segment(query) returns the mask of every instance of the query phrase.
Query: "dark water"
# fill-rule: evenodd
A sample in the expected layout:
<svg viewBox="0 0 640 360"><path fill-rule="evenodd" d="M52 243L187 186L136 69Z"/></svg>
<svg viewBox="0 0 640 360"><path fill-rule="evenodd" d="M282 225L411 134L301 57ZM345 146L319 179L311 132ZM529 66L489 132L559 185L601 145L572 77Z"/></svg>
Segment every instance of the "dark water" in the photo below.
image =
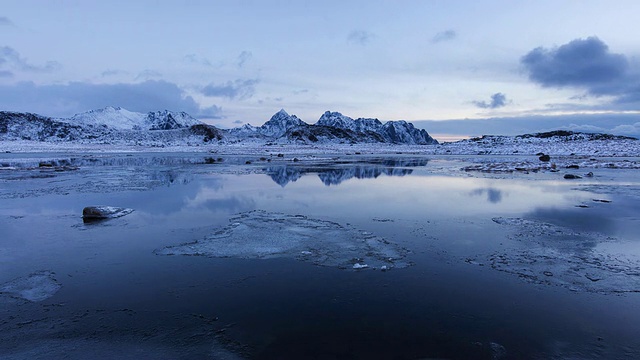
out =
<svg viewBox="0 0 640 360"><path fill-rule="evenodd" d="M45 300L32 302L7 293L0 294L0 358L15 359L87 358L212 359L301 359L409 359L640 358L640 271L638 175L632 171L600 170L595 178L575 184L547 174L488 176L460 172L461 164L451 160L407 157L320 159L266 159L229 157L211 162L203 156L178 154L123 156L5 156L0 174L0 285L44 269L52 272L61 289ZM233 215L254 210L304 216L373 234L409 251L405 260L413 266L386 271L314 265L289 255L261 258L156 255L159 249L202 240L229 224ZM108 205L135 209L131 215L96 223L82 223L82 208L89 205ZM531 221L523 226L497 223L512 218ZM576 270L576 262L587 261L587 268ZM497 254L508 260L494 264ZM41 159L56 161L40 167Z"/></svg>

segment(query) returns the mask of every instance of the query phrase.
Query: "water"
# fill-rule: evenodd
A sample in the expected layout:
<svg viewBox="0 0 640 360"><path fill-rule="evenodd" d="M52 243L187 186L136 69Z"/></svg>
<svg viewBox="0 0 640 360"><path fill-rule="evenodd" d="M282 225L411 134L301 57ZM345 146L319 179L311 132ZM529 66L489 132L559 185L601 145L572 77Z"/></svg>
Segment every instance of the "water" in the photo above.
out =
<svg viewBox="0 0 640 360"><path fill-rule="evenodd" d="M634 171L601 169L594 178L578 182L565 181L557 173L490 175L458 171L464 164L447 158L381 157L302 158L298 163L286 158L229 157L208 161L204 155L12 155L2 159L4 170L0 170L0 288L0 354L7 359L37 358L268 359L295 358L342 359L375 358L419 359L624 358L640 357L640 298L639 179ZM82 208L89 205L108 205L135 209L130 215L97 223L82 223ZM37 302L26 300L13 291L16 280L42 287L43 271L52 273L49 297ZM199 244L197 256L167 255L167 249L185 249L184 243ZM254 245L231 251L220 238L239 244L271 245L256 253ZM375 239L374 248L362 247L362 239ZM352 265L368 263L369 268L354 270ZM330 237L334 245L323 245L323 238ZM43 160L54 160L50 166L39 166Z"/></svg>

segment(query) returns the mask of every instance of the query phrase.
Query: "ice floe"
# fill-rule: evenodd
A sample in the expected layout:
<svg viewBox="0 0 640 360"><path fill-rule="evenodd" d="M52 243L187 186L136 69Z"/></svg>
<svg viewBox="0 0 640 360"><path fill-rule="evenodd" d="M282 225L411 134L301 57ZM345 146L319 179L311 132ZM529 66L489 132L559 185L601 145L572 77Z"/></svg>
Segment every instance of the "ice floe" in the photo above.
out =
<svg viewBox="0 0 640 360"><path fill-rule="evenodd" d="M0 295L7 295L16 298L24 299L29 301L36 302L45 300L56 294L61 287L60 283L56 280L53 272L49 271L38 271L27 276L18 278L0 285Z"/></svg>
<svg viewBox="0 0 640 360"><path fill-rule="evenodd" d="M161 255L196 255L214 257L229 257L249 259L262 259L288 257L322 266L337 267L343 269L383 268L387 270L393 268L402 268L410 265L405 259L408 251L376 235L330 221L310 218L305 216L255 210L238 214L230 219L230 224L218 230L213 234L201 240L176 246L170 246L155 251Z"/></svg>
<svg viewBox="0 0 640 360"><path fill-rule="evenodd" d="M468 264L487 265L496 270L516 275L526 281L534 283L561 286L573 291L580 291L609 294L614 293L640 292L640 259L630 254L612 253L599 250L598 244L617 240L598 233L577 232L567 228L533 220L518 218L499 218L492 219L495 223L511 227L515 230L510 238L524 242L526 247L496 252L483 259L467 259Z"/></svg>

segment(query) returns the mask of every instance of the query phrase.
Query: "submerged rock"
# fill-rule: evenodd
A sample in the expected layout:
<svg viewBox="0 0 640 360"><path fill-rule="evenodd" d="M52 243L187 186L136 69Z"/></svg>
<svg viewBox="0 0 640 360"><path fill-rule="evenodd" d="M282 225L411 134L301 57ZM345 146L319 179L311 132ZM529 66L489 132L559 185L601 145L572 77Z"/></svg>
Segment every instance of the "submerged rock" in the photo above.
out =
<svg viewBox="0 0 640 360"><path fill-rule="evenodd" d="M564 179L581 179L581 176L573 174L565 174L564 177Z"/></svg>
<svg viewBox="0 0 640 360"><path fill-rule="evenodd" d="M39 271L24 277L21 277L0 285L0 294L3 294L18 298L24 299L33 302L37 302L45 300L55 295L62 286L57 282L54 276L54 273L50 271Z"/></svg>
<svg viewBox="0 0 640 360"><path fill-rule="evenodd" d="M91 206L83 208L83 220L86 222L115 218L121 217L129 214L133 212L133 209L124 208L108 206Z"/></svg>
<svg viewBox="0 0 640 360"><path fill-rule="evenodd" d="M256 210L239 214L230 219L230 224L218 230L213 234L201 240L176 246L171 246L155 251L160 255L195 255L222 258L227 257L250 259L262 259L288 257L322 266L337 267L343 269L385 268L386 269L406 267L410 265L404 259L408 251L368 232L364 232L348 226L329 221L310 218L302 215L291 215Z"/></svg>

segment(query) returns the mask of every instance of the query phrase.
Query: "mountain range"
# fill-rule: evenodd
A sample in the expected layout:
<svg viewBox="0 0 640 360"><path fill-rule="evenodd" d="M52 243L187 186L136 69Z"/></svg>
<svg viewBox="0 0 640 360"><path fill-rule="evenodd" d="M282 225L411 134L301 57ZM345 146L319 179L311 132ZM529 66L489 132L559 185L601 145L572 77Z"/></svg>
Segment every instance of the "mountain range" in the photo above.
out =
<svg viewBox="0 0 640 360"><path fill-rule="evenodd" d="M175 145L193 145L201 143L261 141L267 143L291 143L300 144L323 143L381 143L426 145L439 143L424 130L415 128L412 124L405 121L389 121L384 124L377 119L351 118L336 112L325 112L315 124L308 124L294 115L290 115L283 109L279 111L261 126L257 127L248 124L241 127L227 130L203 123L184 112L160 111L145 113L132 112L119 107L108 107L75 115L69 118L52 118L30 113L0 112L0 140L30 140L34 141L145 145L154 144Z"/></svg>

